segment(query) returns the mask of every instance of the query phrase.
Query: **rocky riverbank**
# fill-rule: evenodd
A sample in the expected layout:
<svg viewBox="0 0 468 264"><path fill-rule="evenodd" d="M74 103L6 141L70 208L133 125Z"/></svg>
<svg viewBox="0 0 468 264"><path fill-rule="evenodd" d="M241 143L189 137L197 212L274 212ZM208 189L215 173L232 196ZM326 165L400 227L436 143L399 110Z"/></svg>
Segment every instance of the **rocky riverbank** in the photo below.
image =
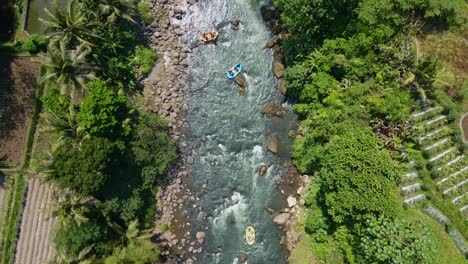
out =
<svg viewBox="0 0 468 264"><path fill-rule="evenodd" d="M193 162L191 151L188 147L185 134L188 128L186 117L188 109L187 101L187 87L186 72L188 56L191 52L185 37L185 30L181 21L188 11L191 4L197 1L185 0L150 0L149 4L155 21L145 28L145 35L150 41L150 45L158 52L159 58L149 76L143 81L144 87L145 106L148 111L156 113L167 121L173 139L177 144L181 158L169 173L168 177L169 183L159 191L156 198L157 204L156 221L154 231L156 239L159 243L162 256L164 263L193 263L197 260L195 254L201 252L205 233L201 231L193 232L188 219L188 208L197 208L199 199L193 195L189 187L191 181L190 166Z"/></svg>
<svg viewBox="0 0 468 264"><path fill-rule="evenodd" d="M286 246L289 252L292 252L304 235L304 231L297 231L296 223L302 211L301 207L305 204L304 195L306 195L310 181L309 176L305 175L301 175L299 171L290 163L283 164L287 169L287 173L277 182L277 186L286 200L286 207L281 209L277 212L268 208L266 209L276 216L272 219L280 228L284 233L280 243ZM273 70L273 74L277 79L278 90L285 96L287 91L284 81L285 67L285 60L280 41L287 36L287 33L281 24L279 12L274 8L270 6L266 6L261 9L262 16L270 30L275 35L271 40L266 43L266 47L272 50L274 55ZM269 117L276 117L281 118L284 114L286 108L274 105L273 103L269 103L260 111ZM268 143L268 148L271 152L276 153L278 140L273 136Z"/></svg>
<svg viewBox="0 0 468 264"><path fill-rule="evenodd" d="M190 6L199 1L193 0L150 0L149 5L156 20L145 28L146 37L151 41L150 45L160 54L153 70L143 82L146 109L161 116L167 121L172 137L178 146L181 158L169 173L169 183L159 191L157 198L157 206L156 221L154 231L156 239L160 245L161 254L165 263L193 263L197 261L196 254L202 252L205 235L204 230L193 230L189 220L188 210L200 209L200 200L190 191L191 181L191 165L193 161L191 150L186 141L186 133L188 129L188 124L186 119L188 108L187 100L188 92L188 85L185 75L191 50L187 42L186 34L187 30L182 22L183 18L190 12ZM281 193L287 197L288 207L280 210L273 220L286 232L282 241L290 251L301 236L292 229L294 215L300 210L299 205L303 204L302 193L308 182L308 178L299 175L293 166L287 163L289 173L278 184ZM274 38L265 44L266 48L272 49L274 53L273 73L278 80L278 89L283 94L287 93L283 82L284 72L284 59L279 42L285 36L284 31L279 22L279 15L273 8L262 8L262 14L271 31L275 34ZM261 111L266 115L280 117L285 113L285 108L271 104Z"/></svg>

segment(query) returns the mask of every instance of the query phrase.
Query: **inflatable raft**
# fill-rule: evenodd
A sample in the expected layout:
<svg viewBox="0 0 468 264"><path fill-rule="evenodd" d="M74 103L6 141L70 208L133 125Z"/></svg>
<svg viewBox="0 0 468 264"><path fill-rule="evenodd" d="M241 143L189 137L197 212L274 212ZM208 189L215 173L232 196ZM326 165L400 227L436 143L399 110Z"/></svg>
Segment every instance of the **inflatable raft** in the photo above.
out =
<svg viewBox="0 0 468 264"><path fill-rule="evenodd" d="M228 76L226 77L232 80L236 77L242 72L243 68L242 64L237 64L227 71L226 75Z"/></svg>
<svg viewBox="0 0 468 264"><path fill-rule="evenodd" d="M255 230L252 226L248 226L246 229L246 241L248 245L253 245L255 242Z"/></svg>

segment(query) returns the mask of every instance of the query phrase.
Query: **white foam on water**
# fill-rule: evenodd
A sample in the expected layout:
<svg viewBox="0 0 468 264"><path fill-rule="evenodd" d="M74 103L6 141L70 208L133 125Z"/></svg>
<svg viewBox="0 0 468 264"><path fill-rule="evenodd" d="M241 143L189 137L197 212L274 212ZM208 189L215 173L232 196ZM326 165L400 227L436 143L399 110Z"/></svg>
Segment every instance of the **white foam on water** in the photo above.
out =
<svg viewBox="0 0 468 264"><path fill-rule="evenodd" d="M253 155L253 158L256 160L261 160L263 159L263 155L264 153L262 147L260 145L256 145L256 147L255 145L252 151Z"/></svg>
<svg viewBox="0 0 468 264"><path fill-rule="evenodd" d="M246 215L247 205L244 195L243 197L239 192L234 192L230 199L223 205L227 206L219 211L219 216L213 219L213 224L216 229L223 229L228 228L226 224L232 214L234 218L235 224L238 228L242 229L244 225L246 218L245 213Z"/></svg>
<svg viewBox="0 0 468 264"><path fill-rule="evenodd" d="M227 150L227 149L224 145L220 144L218 144L218 147L224 152L228 151Z"/></svg>

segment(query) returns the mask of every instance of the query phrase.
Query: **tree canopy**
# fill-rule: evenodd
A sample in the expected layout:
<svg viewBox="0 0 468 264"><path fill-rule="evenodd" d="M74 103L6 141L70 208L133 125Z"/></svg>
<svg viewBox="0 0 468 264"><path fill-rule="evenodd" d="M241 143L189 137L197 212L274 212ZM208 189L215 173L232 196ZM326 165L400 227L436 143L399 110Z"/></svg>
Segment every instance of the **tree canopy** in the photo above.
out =
<svg viewBox="0 0 468 264"><path fill-rule="evenodd" d="M322 167L319 173L321 189L327 212L335 223L355 223L362 220L363 216L370 214L378 215L385 214L395 217L399 201L395 188L398 177L397 169L388 152L383 149L381 141L368 129L347 127L349 130L339 135L335 135L325 147L325 153L322 163Z"/></svg>
<svg viewBox="0 0 468 264"><path fill-rule="evenodd" d="M125 96L117 94L106 86L103 82L98 80L88 84L89 94L84 99L80 106L80 110L77 116L77 121L79 126L85 128L91 135L100 136L105 136L109 137L116 136L120 133L124 135L128 135L130 131L130 127L122 122L127 114L127 100Z"/></svg>
<svg viewBox="0 0 468 264"><path fill-rule="evenodd" d="M97 193L111 176L112 169L119 165L120 158L123 153L123 146L122 142L113 142L106 138L96 137L92 137L82 141L78 146L73 142L69 141L65 144L60 145L53 154L54 158L52 165L51 178L55 180L64 188L70 188L84 195L93 195Z"/></svg>

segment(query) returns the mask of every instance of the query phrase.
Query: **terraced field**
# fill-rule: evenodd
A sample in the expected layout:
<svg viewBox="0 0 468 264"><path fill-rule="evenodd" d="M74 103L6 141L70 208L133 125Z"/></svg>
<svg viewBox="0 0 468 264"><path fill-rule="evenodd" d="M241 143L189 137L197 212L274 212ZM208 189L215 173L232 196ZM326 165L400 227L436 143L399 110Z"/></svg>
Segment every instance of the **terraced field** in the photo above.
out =
<svg viewBox="0 0 468 264"><path fill-rule="evenodd" d="M41 183L39 179L35 178L30 178L28 182L28 190L26 203L23 214L20 232L15 259L15 263L20 264L34 264L46 262L52 258L54 254L52 239L50 232L54 222L49 210L52 196L50 185Z"/></svg>
<svg viewBox="0 0 468 264"><path fill-rule="evenodd" d="M448 123L449 123L448 117L442 114L444 108L437 106L433 106L412 115L412 122L415 130L419 136L417 140L419 149L423 154L427 161L427 169L430 170L430 177L429 182L423 180L419 174L419 169L414 161L409 161L406 165L406 173L401 185L401 194L405 205L409 206L416 205L429 198L433 198L442 201L438 204L444 207L445 213L449 213L452 218L464 219L463 224L468 218L468 159L466 151L459 147L461 144L456 142L453 132ZM434 201L429 201L424 203L423 210L437 221L443 225L451 225L454 220L449 218L442 213L440 209L433 205ZM459 248L464 254L468 254L468 248L465 237L458 232L455 228L450 228L449 234L457 244Z"/></svg>

